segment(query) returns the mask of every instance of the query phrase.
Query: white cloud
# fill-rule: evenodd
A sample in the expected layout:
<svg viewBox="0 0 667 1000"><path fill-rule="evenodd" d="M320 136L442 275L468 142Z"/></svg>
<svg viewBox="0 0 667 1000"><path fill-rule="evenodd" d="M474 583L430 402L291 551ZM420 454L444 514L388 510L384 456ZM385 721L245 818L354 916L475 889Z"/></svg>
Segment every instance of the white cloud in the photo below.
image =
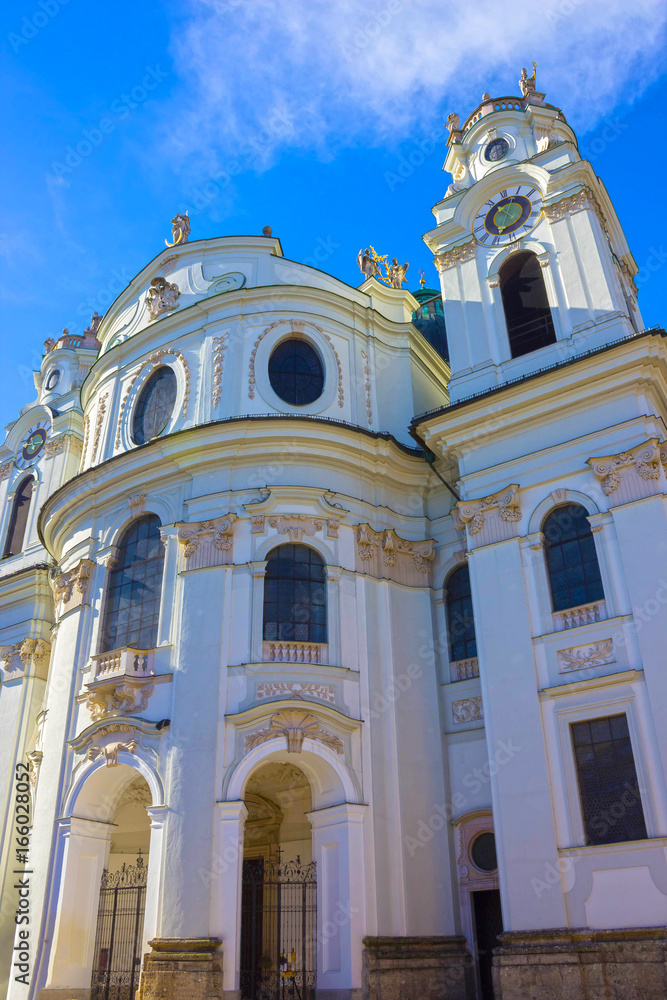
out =
<svg viewBox="0 0 667 1000"><path fill-rule="evenodd" d="M263 167L281 147L319 148L322 152L334 150L342 144L396 141L455 110L464 118L487 90L494 96L517 94L520 68L538 62L538 85L579 130L590 128L620 103L630 103L659 75L667 20L667 7L662 0L576 0L472 0L465 4L442 0L382 0L376 5L341 0L190 0L171 40L175 65L184 85L176 109L171 105L168 145L173 159L202 173L241 165Z"/></svg>

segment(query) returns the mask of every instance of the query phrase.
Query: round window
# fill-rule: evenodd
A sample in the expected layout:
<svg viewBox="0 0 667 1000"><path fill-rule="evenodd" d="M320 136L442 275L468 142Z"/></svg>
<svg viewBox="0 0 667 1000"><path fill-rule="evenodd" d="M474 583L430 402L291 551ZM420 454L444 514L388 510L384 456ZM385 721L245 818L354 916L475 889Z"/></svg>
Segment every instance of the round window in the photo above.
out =
<svg viewBox="0 0 667 1000"><path fill-rule="evenodd" d="M49 391L53 390L59 382L61 374L59 369L54 369L48 374L45 384L45 389Z"/></svg>
<svg viewBox="0 0 667 1000"><path fill-rule="evenodd" d="M297 406L304 406L317 400L322 394L324 382L323 366L317 353L305 340L291 339L282 342L274 349L269 361L269 380L274 392L286 403Z"/></svg>
<svg viewBox="0 0 667 1000"><path fill-rule="evenodd" d="M509 143L503 138L497 138L489 142L484 151L484 158L490 162L497 161L506 156L509 150Z"/></svg>
<svg viewBox="0 0 667 1000"><path fill-rule="evenodd" d="M491 832L483 832L476 837L472 843L470 849L470 856L473 863L477 869L488 874L497 870L497 862L495 840L495 835Z"/></svg>
<svg viewBox="0 0 667 1000"><path fill-rule="evenodd" d="M138 444L142 444L160 435L168 424L173 412L176 400L177 388L177 382L175 374L171 368L166 366L161 366L153 372L140 394L134 413L132 431L134 442Z"/></svg>

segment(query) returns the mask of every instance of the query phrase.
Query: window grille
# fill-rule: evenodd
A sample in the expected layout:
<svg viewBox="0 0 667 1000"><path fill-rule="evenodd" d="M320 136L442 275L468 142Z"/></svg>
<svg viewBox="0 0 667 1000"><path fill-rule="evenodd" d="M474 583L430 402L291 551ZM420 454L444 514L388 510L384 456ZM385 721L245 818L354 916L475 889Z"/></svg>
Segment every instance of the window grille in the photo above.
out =
<svg viewBox="0 0 667 1000"><path fill-rule="evenodd" d="M546 560L554 611L560 611L604 599L604 595L594 539L585 508L577 504L569 504L555 509L546 519L543 525Z"/></svg>
<svg viewBox="0 0 667 1000"><path fill-rule="evenodd" d="M109 573L100 652L106 652L128 646L138 649L151 649L156 646L159 615L164 555L159 531L160 521L156 515L147 515L134 522L126 531L120 541L117 561Z"/></svg>
<svg viewBox="0 0 667 1000"><path fill-rule="evenodd" d="M269 554L264 585L264 640L274 640L327 643L326 573L324 562L316 551L305 545L286 544L278 547Z"/></svg>
<svg viewBox="0 0 667 1000"><path fill-rule="evenodd" d="M324 383L324 372L319 356L312 346L303 340L290 339L280 343L273 352L269 360L269 380L274 391L282 400L292 405L302 406L313 402L321 396Z"/></svg>
<svg viewBox="0 0 667 1000"><path fill-rule="evenodd" d="M150 377L140 393L133 418L133 438L136 444L140 445L157 437L165 430L172 416L176 400L177 388L177 380L174 371L169 367L163 365L156 369Z"/></svg>
<svg viewBox="0 0 667 1000"><path fill-rule="evenodd" d="M456 661L476 657L477 653L474 618L472 602L469 569L468 565L462 565L453 571L446 582L446 613L450 661Z"/></svg>

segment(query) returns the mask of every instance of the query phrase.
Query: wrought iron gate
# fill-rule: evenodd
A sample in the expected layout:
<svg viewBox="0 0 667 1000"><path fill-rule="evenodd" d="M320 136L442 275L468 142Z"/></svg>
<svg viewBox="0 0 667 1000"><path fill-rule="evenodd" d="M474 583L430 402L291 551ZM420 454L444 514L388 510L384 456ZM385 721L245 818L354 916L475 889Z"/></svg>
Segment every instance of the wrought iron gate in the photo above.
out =
<svg viewBox="0 0 667 1000"><path fill-rule="evenodd" d="M279 851L278 860L250 859L243 862L242 887L241 958L240 988L242 1000L314 1000L316 981L316 862L303 865L298 856L295 861L282 862Z"/></svg>
<svg viewBox="0 0 667 1000"><path fill-rule="evenodd" d="M135 865L123 866L113 874L105 869L102 875L91 988L91 1000L133 1000L139 983L147 874L147 869L140 851Z"/></svg>

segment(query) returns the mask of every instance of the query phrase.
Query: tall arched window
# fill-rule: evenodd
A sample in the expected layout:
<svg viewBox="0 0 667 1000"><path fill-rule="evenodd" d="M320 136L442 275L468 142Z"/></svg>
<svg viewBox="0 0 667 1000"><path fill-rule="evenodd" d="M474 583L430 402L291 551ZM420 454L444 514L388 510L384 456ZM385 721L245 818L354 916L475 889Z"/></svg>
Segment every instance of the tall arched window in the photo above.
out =
<svg viewBox="0 0 667 1000"><path fill-rule="evenodd" d="M604 594L593 536L585 508L578 504L569 504L557 508L550 513L544 522L542 530L544 535L546 559L554 611L560 611L603 599Z"/></svg>
<svg viewBox="0 0 667 1000"><path fill-rule="evenodd" d="M139 445L158 437L166 428L172 416L177 396L177 380L174 372L170 367L162 365L154 371L140 393L133 418L132 427L134 442Z"/></svg>
<svg viewBox="0 0 667 1000"><path fill-rule="evenodd" d="M128 646L139 649L152 649L156 646L164 556L159 530L161 522L156 515L151 514L137 520L124 532L119 543L117 560L110 572L102 630L100 651L105 652Z"/></svg>
<svg viewBox="0 0 667 1000"><path fill-rule="evenodd" d="M298 544L283 544L271 551L267 562L264 592L264 639L321 643L327 643L326 574L324 562L318 553L310 547Z"/></svg>
<svg viewBox="0 0 667 1000"><path fill-rule="evenodd" d="M34 480L32 476L26 476L16 490L3 554L4 558L19 554L22 550L34 484Z"/></svg>
<svg viewBox="0 0 667 1000"><path fill-rule="evenodd" d="M474 619L471 594L469 567L465 564L454 570L450 575L446 583L445 592L445 602L450 661L457 661L477 657L477 652Z"/></svg>
<svg viewBox="0 0 667 1000"><path fill-rule="evenodd" d="M510 256L501 267L499 273L499 282L512 358L519 357L555 342L556 337L540 262L534 253L524 251Z"/></svg>

